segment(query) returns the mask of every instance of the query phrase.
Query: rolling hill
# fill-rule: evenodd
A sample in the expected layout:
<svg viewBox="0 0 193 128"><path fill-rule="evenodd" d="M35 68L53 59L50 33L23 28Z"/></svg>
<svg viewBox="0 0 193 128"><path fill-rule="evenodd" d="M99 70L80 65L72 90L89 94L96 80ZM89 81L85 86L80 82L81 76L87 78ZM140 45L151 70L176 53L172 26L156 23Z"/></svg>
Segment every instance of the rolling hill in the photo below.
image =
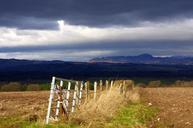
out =
<svg viewBox="0 0 193 128"><path fill-rule="evenodd" d="M126 63L143 64L156 64L173 65L193 65L193 57L185 56L179 56L163 57L155 57L149 54L140 54L142 55L134 56L116 56L104 57L94 58L89 61L92 62L100 62L117 63Z"/></svg>

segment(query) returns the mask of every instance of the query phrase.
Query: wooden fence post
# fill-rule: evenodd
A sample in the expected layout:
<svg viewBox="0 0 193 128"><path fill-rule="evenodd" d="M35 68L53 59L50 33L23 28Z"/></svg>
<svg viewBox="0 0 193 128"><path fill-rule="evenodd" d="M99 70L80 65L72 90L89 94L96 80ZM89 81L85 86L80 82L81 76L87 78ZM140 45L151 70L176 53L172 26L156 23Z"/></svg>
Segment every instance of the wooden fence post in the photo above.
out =
<svg viewBox="0 0 193 128"><path fill-rule="evenodd" d="M103 82L104 81L100 80L100 92L102 92L103 88Z"/></svg>
<svg viewBox="0 0 193 128"><path fill-rule="evenodd" d="M95 80L94 85L94 100L96 100L97 87L97 82Z"/></svg>
<svg viewBox="0 0 193 128"><path fill-rule="evenodd" d="M82 93L84 82L82 80L80 87L79 100L79 106L81 103Z"/></svg>
<svg viewBox="0 0 193 128"><path fill-rule="evenodd" d="M106 92L108 90L109 86L109 82L110 81L106 80Z"/></svg>
<svg viewBox="0 0 193 128"><path fill-rule="evenodd" d="M74 112L75 111L76 101L77 96L77 92L78 88L76 83L74 90L73 100L72 105L72 111L70 112Z"/></svg>
<svg viewBox="0 0 193 128"><path fill-rule="evenodd" d="M51 87L50 91L50 95L49 100L48 109L46 119L46 124L50 123L49 122L50 115L52 102L54 96L55 82L55 77L52 77Z"/></svg>
<svg viewBox="0 0 193 128"><path fill-rule="evenodd" d="M127 85L128 83L127 84L125 79L123 82L123 94L126 99L127 95L127 92L129 88L127 87L130 85Z"/></svg>
<svg viewBox="0 0 193 128"><path fill-rule="evenodd" d="M88 95L87 88L87 85L88 87L87 82L85 82L85 87L84 85L85 92L85 96L86 100L85 101L89 100L88 99Z"/></svg>
<svg viewBox="0 0 193 128"><path fill-rule="evenodd" d="M119 90L120 88L120 94L124 93L123 92L123 83L120 83Z"/></svg>
<svg viewBox="0 0 193 128"><path fill-rule="evenodd" d="M71 83L72 82L68 82L68 86L66 96L66 100L65 102L67 109L69 105L69 100L68 102L70 95Z"/></svg>
<svg viewBox="0 0 193 128"><path fill-rule="evenodd" d="M88 101L89 97L89 88L90 90L89 86L89 82L88 80L85 84L86 97L86 101Z"/></svg>
<svg viewBox="0 0 193 128"><path fill-rule="evenodd" d="M77 80L75 87L77 87L76 92L76 105L80 104L79 103L79 94L80 90L79 92L80 87L79 83L80 84Z"/></svg>
<svg viewBox="0 0 193 128"><path fill-rule="evenodd" d="M114 84L113 80L111 80L110 89L111 90L113 86L113 82Z"/></svg>
<svg viewBox="0 0 193 128"><path fill-rule="evenodd" d="M60 99L59 95L58 98L56 108L56 115L55 113L56 119L57 119L59 115L60 107L60 103L62 102L58 99ZM60 79L60 84L58 88L58 89L62 89L63 83L62 79L61 81ZM59 93L63 92L60 90L61 91L57 93ZM62 95L62 94L61 93L61 95Z"/></svg>

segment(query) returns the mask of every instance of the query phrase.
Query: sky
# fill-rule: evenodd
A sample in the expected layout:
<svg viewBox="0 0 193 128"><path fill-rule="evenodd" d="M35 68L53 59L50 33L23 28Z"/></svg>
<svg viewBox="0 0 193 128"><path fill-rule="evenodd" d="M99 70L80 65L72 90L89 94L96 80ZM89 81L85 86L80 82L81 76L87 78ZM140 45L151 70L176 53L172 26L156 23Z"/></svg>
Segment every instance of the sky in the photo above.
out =
<svg viewBox="0 0 193 128"><path fill-rule="evenodd" d="M93 57L112 56L119 56L138 55L144 53L148 53L157 56L169 56L173 55L188 56L193 56L193 0L0 0L0 58L14 58L19 59L54 60L77 61L87 61Z"/></svg>

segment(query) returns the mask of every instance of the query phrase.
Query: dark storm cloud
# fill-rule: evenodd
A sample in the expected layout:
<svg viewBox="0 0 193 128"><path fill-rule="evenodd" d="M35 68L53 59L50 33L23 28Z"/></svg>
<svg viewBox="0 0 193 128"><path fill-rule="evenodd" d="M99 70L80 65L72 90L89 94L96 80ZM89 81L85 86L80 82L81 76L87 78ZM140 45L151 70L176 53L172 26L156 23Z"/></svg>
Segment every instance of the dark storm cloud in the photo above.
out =
<svg viewBox="0 0 193 128"><path fill-rule="evenodd" d="M12 28L17 27L21 29L58 29L58 25L55 21L51 21L44 19L29 17L11 16L13 17L0 17L0 26L6 26Z"/></svg>
<svg viewBox="0 0 193 128"><path fill-rule="evenodd" d="M93 26L120 25L128 24L132 25L136 24L141 21L146 20L148 21L155 20L169 19L175 17L193 17L193 0L13 0L0 0L0 26L7 26L23 28L34 28L39 29L52 28L56 28L56 26L53 22L59 19L63 19L67 21L72 24L79 24ZM46 21L52 21L44 24L40 22L42 20ZM32 18L32 21L29 21L29 18Z"/></svg>
<svg viewBox="0 0 193 128"><path fill-rule="evenodd" d="M134 55L144 53L149 53L155 55L192 55L193 53L192 33L193 25L193 0L0 0L0 57L17 58L40 58L51 59L67 57L75 57L84 58L96 56ZM44 31L40 30L30 30L33 29L44 29ZM20 28L18 29L10 29L12 28ZM45 29L51 29L53 30L45 30Z"/></svg>
<svg viewBox="0 0 193 128"><path fill-rule="evenodd" d="M156 41L156 43L153 41L140 41L122 42L124 41L116 42L97 42L87 43L76 45L78 44L66 45L49 45L35 46L15 47L4 47L0 48L0 53L16 53L14 52L26 53L28 52L34 54L32 53L45 52L49 52L47 53L53 52L53 53L57 51L57 52L61 51L65 53L66 52L70 51L71 52L80 53L78 52L97 51L111 51L111 53L106 55L114 56L121 55L136 55L142 53L149 53L155 55L192 55L192 51L193 47L192 41L185 41L187 42L181 41L168 40L166 41ZM105 54L101 55L105 57Z"/></svg>

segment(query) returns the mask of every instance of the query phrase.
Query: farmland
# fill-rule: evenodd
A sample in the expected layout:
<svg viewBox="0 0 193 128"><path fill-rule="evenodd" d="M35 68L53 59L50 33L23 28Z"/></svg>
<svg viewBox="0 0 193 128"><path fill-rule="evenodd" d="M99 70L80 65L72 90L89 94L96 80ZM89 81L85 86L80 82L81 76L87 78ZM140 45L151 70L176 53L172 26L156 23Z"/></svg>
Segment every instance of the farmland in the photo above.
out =
<svg viewBox="0 0 193 128"><path fill-rule="evenodd" d="M46 112L47 103L48 99L48 92L8 92L10 93L5 92L1 92L0 95L0 117L1 119L0 123L0 127L7 127L7 123L9 122L9 127L16 126L17 128L17 124L19 126L22 122L22 120L32 120L29 118L37 118L35 117L33 116L38 116L37 119L38 117L42 121Z"/></svg>
<svg viewBox="0 0 193 128"><path fill-rule="evenodd" d="M174 88L170 88L166 87L168 88L148 88L141 90L141 95L146 103L150 103L154 106L157 106L160 110L158 111L160 111L156 118L154 123L157 124L162 124L160 122L170 128L192 128L193 126L193 88L188 87Z"/></svg>
<svg viewBox="0 0 193 128"><path fill-rule="evenodd" d="M133 110L135 115L136 113L141 114L146 114L146 118L149 114L150 118L146 119L141 120L150 120L148 121L143 121L147 124L142 124L141 126L151 127L160 128L158 127L180 128L184 127L189 128L193 127L193 121L192 123L193 115L193 93L192 95L193 88L181 88L173 87L171 88L140 88L141 102L133 103L126 104L124 108L120 107L118 110L128 111L132 113ZM0 92L0 116L1 120L0 123L0 127L14 127L29 126L35 122L43 123L46 115L48 101L49 93L48 91L36 91L32 92ZM121 127L121 121L124 125L125 123L122 116L120 118L119 113L112 116L116 117L111 119L111 117L105 120L105 118L101 120L99 119L103 117L95 118L96 124L92 124L95 126L100 126L98 127L106 126L110 127L115 124ZM79 117L75 114L76 118L72 122L68 123L68 127L74 127L79 126L81 121L85 122L89 119L81 120L79 118L83 119L85 113L82 113L83 115ZM132 122L132 118L126 122L128 126L133 126L128 122ZM148 113L143 113L143 108ZM130 116L128 113L124 116ZM89 120L90 123L94 120ZM92 114L90 115L94 118ZM98 122L96 120L100 120Z"/></svg>
<svg viewBox="0 0 193 128"><path fill-rule="evenodd" d="M1 121L0 122L0 127L3 128L5 127L10 128L14 127L18 128L23 127L23 128L28 127L36 127L34 128L43 127L54 127L52 128L59 127L110 127L115 128L113 127L138 126L145 126L147 121L151 120L155 113L154 109L149 108L149 107L139 103L138 100L139 100L138 89L137 89L132 92L130 92L129 99L125 100L126 99L120 97L120 95L116 95L120 92L115 91L111 91L111 93L108 93L108 97L105 92L97 101L91 101L86 104L82 105L77 112L71 115L71 119L68 121L62 122L52 125L44 125L48 102L49 92L45 91L39 92L0 92L0 101L1 105L0 114ZM133 116L134 113L137 116ZM125 117L129 119L125 120Z"/></svg>

